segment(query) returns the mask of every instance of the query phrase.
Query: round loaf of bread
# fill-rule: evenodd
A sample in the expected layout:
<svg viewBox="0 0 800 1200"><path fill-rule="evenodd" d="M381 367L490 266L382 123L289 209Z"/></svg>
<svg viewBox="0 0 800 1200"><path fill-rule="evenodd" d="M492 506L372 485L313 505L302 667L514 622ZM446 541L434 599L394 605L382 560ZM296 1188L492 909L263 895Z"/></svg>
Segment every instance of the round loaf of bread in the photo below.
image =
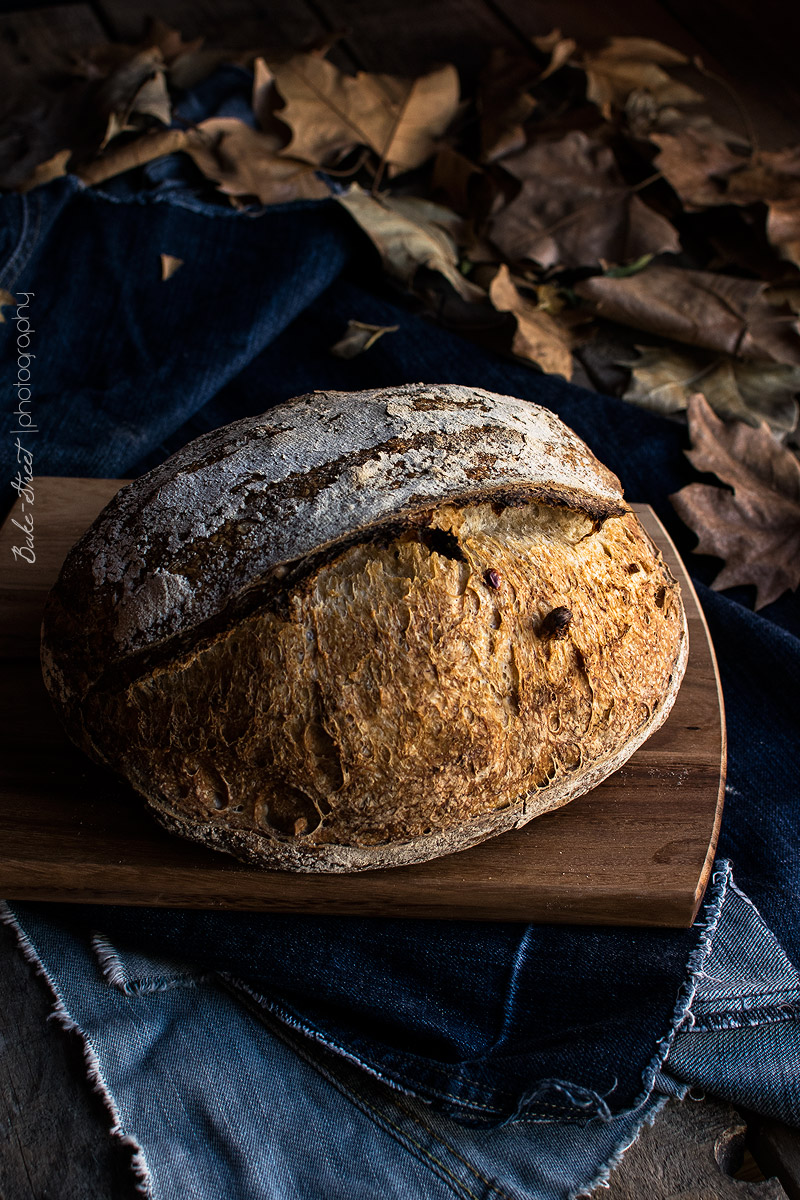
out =
<svg viewBox="0 0 800 1200"><path fill-rule="evenodd" d="M416 863L468 847L566 803L614 772L663 721L673 703L686 663L689 638L678 586L623 498L618 480L555 415L532 404L462 386L418 384L355 394L315 392L203 436L119 492L69 555L46 606L41 656L46 684L70 734L89 754L125 775L169 829L256 864L295 871L343 872Z"/></svg>

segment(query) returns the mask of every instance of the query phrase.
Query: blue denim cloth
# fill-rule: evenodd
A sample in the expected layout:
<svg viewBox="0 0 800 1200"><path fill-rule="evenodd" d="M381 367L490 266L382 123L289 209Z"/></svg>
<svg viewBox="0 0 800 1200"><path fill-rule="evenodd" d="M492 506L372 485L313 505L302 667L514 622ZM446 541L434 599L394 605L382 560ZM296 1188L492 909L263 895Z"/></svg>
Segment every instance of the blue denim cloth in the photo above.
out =
<svg viewBox="0 0 800 1200"><path fill-rule="evenodd" d="M469 1129L361 1070L256 1008L255 1017L225 983L178 962L154 959L112 946L103 935L90 937L59 930L43 914L14 905L26 931L26 952L46 971L58 1003L57 1017L82 1034L93 1079L104 1090L118 1132L136 1152L135 1162L141 1189L156 1200L373 1200L377 1196L407 1200L561 1200L603 1179L608 1166L665 1100L656 1094L629 1113L584 1125L516 1120L494 1130Z"/></svg>
<svg viewBox="0 0 800 1200"><path fill-rule="evenodd" d="M103 931L75 933L50 921L46 907L15 904L8 912L27 953L45 973L57 1000L57 1017L83 1036L91 1072L111 1107L117 1131L135 1151L140 1185L156 1200L281 1200L285 1197L370 1200L377 1194L419 1200L450 1196L515 1200L564 1200L601 1182L645 1121L653 1120L666 1098L698 1085L742 1105L763 1098L765 1074L779 1114L800 1120L800 980L751 903L723 872L718 917L707 929L692 981L692 994L666 1059L646 1100L615 1116L604 1110L578 1121L561 1119L560 1114L515 1116L491 1130L468 1127L344 1060L318 1040L304 1037L269 1012L269 1004L239 979L199 971L194 964L144 955L111 942Z"/></svg>
<svg viewBox="0 0 800 1200"><path fill-rule="evenodd" d="M677 425L498 358L427 320L379 280L372 251L333 200L253 212L224 208L174 160L92 192L70 178L0 201L0 287L30 294L33 410L39 432L29 435L37 474L129 475L145 469L198 433L313 388L359 389L416 380L465 383L530 399L556 411L621 478L630 500L651 502L686 557L694 540L669 506L668 495L697 477L685 458L686 433ZM497 1126L515 1117L576 1119L628 1112L644 1103L669 1040L692 997L692 971L720 897L714 892L693 930L630 930L141 910L26 906L26 912L70 936L101 927L112 940L151 955L188 956L203 970L226 972L245 982L273 1014L464 1125ZM800 962L797 774L800 607L792 594L754 615L749 588L719 595L706 587L718 564L688 557L721 663L729 730L729 786L720 847L791 963ZM358 359L338 360L328 351L351 318L399 327ZM0 394L11 415L17 364L13 317L0 327ZM756 1106L768 1111L780 1089L755 1064ZM167 283L160 279L161 252L183 258L183 266ZM787 1019L762 1026L787 1037L797 1024Z"/></svg>

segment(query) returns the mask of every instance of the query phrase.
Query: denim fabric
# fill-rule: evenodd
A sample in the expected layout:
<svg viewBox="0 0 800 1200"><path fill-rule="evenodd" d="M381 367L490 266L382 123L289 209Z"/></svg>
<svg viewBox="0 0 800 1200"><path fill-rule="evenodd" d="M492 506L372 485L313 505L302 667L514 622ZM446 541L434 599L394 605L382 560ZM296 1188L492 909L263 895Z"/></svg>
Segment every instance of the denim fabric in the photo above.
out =
<svg viewBox="0 0 800 1200"><path fill-rule="evenodd" d="M694 995L648 1099L613 1118L607 1110L577 1121L560 1119L557 1111L545 1117L518 1116L491 1130L468 1128L351 1064L317 1041L297 1035L242 981L200 972L189 962L152 957L114 944L102 932L76 934L58 927L42 908L16 904L8 912L29 954L45 973L57 1000L57 1017L81 1032L91 1069L113 1111L117 1131L135 1150L140 1183L154 1200L254 1200L289 1197L370 1200L377 1194L419 1200L450 1196L515 1200L563 1200L602 1181L610 1166L669 1095L684 1096L690 1084L785 1119L800 1119L800 979L753 906L730 879L726 880L716 929L708 929L706 956L695 963Z"/></svg>
<svg viewBox="0 0 800 1200"><path fill-rule="evenodd" d="M23 914L27 954L43 968L56 995L58 1018L81 1033L92 1073L111 1106L117 1131L135 1151L140 1188L155 1200L373 1200L376 1196L409 1200L564 1200L599 1181L645 1121L652 1119L665 1099L657 1095L613 1120L595 1118L586 1124L516 1121L490 1131L465 1128L410 1096L400 1093L259 1011L255 1018L221 981L202 977L181 963L157 960L116 948L102 936L80 936L57 930L45 915Z"/></svg>
<svg viewBox="0 0 800 1200"><path fill-rule="evenodd" d="M679 425L498 358L427 320L379 281L371 251L333 200L254 212L223 209L172 161L163 175L130 177L112 189L88 192L72 178L0 202L0 287L31 294L34 407L39 431L31 437L36 473L122 475L148 468L194 434L312 388L358 389L415 380L464 383L533 400L556 411L621 478L630 500L649 501L661 516L693 571L718 652L729 726L729 787L720 848L792 963L800 962L800 924L794 899L800 888L800 841L796 814L800 668L800 605L789 594L759 614L751 612L752 588L716 595L706 586L719 564L689 556L694 538L675 516L667 496L697 477L685 458L686 434ZM691 968L720 899L715 891L693 930L632 930L139 910L25 906L28 916L69 934L101 928L115 941L150 955L188 955L200 970L225 971L244 981L272 1012L465 1124L497 1125L514 1116L575 1118L628 1111L640 1103L692 996ZM358 359L340 360L329 353L350 319L399 326ZM0 396L11 413L16 362L13 317L0 327ZM163 251L185 260L169 282L160 280L159 255ZM546 1092L548 1079L568 1084L567 1090Z"/></svg>
<svg viewBox="0 0 800 1200"><path fill-rule="evenodd" d="M710 953L702 967L689 1012L672 1045L659 1083L663 1086L666 1076L800 1128L800 976L751 902L732 882L728 887Z"/></svg>

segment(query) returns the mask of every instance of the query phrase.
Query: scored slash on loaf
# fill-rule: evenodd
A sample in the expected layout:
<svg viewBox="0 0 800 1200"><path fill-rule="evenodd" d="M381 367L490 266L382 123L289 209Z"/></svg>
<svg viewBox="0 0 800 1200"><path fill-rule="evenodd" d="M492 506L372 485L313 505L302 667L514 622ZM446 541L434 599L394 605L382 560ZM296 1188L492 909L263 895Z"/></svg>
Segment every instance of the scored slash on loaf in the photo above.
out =
<svg viewBox="0 0 800 1200"><path fill-rule="evenodd" d="M678 586L625 502L618 481L555 415L530 403L460 386L418 384L357 394L316 392L206 435L119 493L69 555L46 606L42 646L44 680L72 738L92 756L125 774L170 829L264 866L306 871L350 871L418 862L472 845L578 797L620 766L666 717L679 687L687 656L687 631Z"/></svg>

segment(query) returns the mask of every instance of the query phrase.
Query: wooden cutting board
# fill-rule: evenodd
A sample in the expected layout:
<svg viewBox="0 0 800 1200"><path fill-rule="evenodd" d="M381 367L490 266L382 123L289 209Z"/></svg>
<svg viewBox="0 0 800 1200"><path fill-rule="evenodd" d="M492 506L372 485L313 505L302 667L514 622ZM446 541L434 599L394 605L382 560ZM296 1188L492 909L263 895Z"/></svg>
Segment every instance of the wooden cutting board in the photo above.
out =
<svg viewBox="0 0 800 1200"><path fill-rule="evenodd" d="M665 531L647 506L633 506L682 585L690 632L690 664L669 720L621 769L592 792L514 832L428 864L342 876L313 876L254 870L229 857L163 832L138 796L111 773L95 766L67 741L52 712L38 672L38 631L44 599L69 548L121 485L121 481L39 477L33 506L35 563L13 556L12 546L23 546L25 517L18 504L0 531L0 688L5 716L0 743L0 894L6 898L164 906L438 918L671 926L688 926L695 917L712 865L724 795L725 729L719 678L707 628L691 583Z"/></svg>

